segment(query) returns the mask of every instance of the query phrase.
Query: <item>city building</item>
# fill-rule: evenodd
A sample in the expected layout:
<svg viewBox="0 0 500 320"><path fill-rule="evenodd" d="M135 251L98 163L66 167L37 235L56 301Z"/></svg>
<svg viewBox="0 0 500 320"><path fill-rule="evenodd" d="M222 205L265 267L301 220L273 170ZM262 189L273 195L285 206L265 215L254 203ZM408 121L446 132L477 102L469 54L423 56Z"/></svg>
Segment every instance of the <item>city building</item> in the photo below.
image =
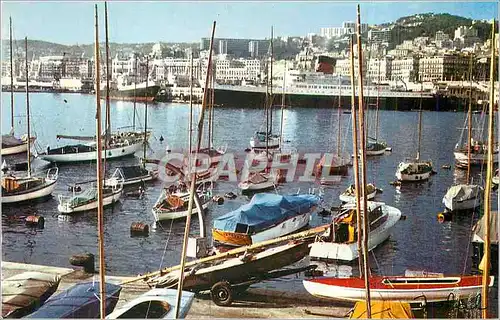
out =
<svg viewBox="0 0 500 320"><path fill-rule="evenodd" d="M391 39L391 30L387 28L380 30L373 30L373 29L368 31L368 37L369 41L374 42L381 42L390 43Z"/></svg>
<svg viewBox="0 0 500 320"><path fill-rule="evenodd" d="M356 22L348 21L344 21L342 25L343 28L348 30L347 33L352 34L357 32L356 26ZM365 23L361 23L360 29L361 31L361 33L366 33L364 32L368 31L368 24Z"/></svg>
<svg viewBox="0 0 500 320"><path fill-rule="evenodd" d="M381 58L372 58L368 60L367 64L368 68L367 73L366 72L368 81L372 82L387 81L391 79L392 62L393 58L391 57L385 57Z"/></svg>
<svg viewBox="0 0 500 320"><path fill-rule="evenodd" d="M419 58L415 56L411 57L397 58L392 60L391 73L391 81L402 81L406 83L412 82L416 82L418 80L419 62Z"/></svg>
<svg viewBox="0 0 500 320"><path fill-rule="evenodd" d="M350 59L339 59L336 61L335 70L335 74L347 77L350 77ZM358 60L359 59L354 59L354 74L357 79L359 65ZM363 77L364 75L365 77L367 68L366 67L367 64L365 58L363 61Z"/></svg>
<svg viewBox="0 0 500 320"><path fill-rule="evenodd" d="M435 37L435 41L445 41L450 39L449 35L440 30L436 32Z"/></svg>
<svg viewBox="0 0 500 320"><path fill-rule="evenodd" d="M220 54L229 54L233 55L237 58L255 57L261 57L266 55L269 48L270 40L243 39L225 38L215 38L213 44L214 52ZM210 42L210 38L202 38L200 42L200 51L209 50Z"/></svg>
<svg viewBox="0 0 500 320"><path fill-rule="evenodd" d="M256 59L248 60L250 59L232 59L226 55L219 55L215 61L215 71L216 79L218 83L230 84L240 84L243 80L247 81L249 80L255 82L260 78L261 70L261 61Z"/></svg>
<svg viewBox="0 0 500 320"><path fill-rule="evenodd" d="M466 79L466 76L468 72L469 64L469 57L463 55L453 54L443 54L445 55L422 57L419 61L419 81L454 81Z"/></svg>

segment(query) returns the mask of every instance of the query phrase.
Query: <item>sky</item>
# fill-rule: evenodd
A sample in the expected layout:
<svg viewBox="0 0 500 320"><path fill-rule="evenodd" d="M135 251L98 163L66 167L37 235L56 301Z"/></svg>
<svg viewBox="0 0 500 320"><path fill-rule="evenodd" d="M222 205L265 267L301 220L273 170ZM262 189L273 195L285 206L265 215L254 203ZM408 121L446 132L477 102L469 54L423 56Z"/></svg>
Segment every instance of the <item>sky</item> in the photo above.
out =
<svg viewBox="0 0 500 320"><path fill-rule="evenodd" d="M157 1L153 2L141 1L108 1L109 33L110 42L127 43L158 42L199 42L200 38L210 36L212 21L217 21L216 37L249 38L262 39L268 37L273 24L275 36L304 36L309 33L319 33L322 27L340 27L343 21L356 21L356 4L360 3L362 23L375 24L393 21L403 16L428 12L452 14L474 19L486 19L499 18L498 3L494 1L487 2L473 1L462 2L412 1L385 2L381 1L362 2L358 1L265 1ZM26 36L30 39L48 41L63 44L89 44L94 42L94 4L98 4L100 39L104 40L104 3L93 1L14 1L2 0L2 39L8 39L8 16L12 17L14 39L21 39Z"/></svg>

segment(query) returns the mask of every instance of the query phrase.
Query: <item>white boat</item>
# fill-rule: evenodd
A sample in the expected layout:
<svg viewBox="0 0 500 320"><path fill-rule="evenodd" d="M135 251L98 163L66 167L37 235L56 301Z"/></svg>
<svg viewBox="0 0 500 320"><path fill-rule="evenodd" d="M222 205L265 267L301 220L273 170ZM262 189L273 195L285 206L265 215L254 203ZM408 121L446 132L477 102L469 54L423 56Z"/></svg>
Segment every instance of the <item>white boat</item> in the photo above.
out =
<svg viewBox="0 0 500 320"><path fill-rule="evenodd" d="M375 156L382 155L386 152L387 144L384 142L372 141L368 141L367 144L365 154L366 152L366 156Z"/></svg>
<svg viewBox="0 0 500 320"><path fill-rule="evenodd" d="M320 198L312 194L297 195L278 195L270 193L261 193L254 195L249 203L214 220L214 227L212 230L212 237L215 242L226 245L237 246L244 246L280 237L295 232L305 226L309 223L311 213L315 211Z"/></svg>
<svg viewBox="0 0 500 320"><path fill-rule="evenodd" d="M355 187L354 185L350 185L343 193L339 195L339 199L343 202L354 202L356 199L355 191ZM371 200L374 199L378 191L374 184L369 183L371 184L367 184L367 200Z"/></svg>
<svg viewBox="0 0 500 320"><path fill-rule="evenodd" d="M487 163L487 151L486 144L477 142L472 139L474 145L471 149L471 153L470 164L475 166L479 166ZM454 152L454 156L458 167L463 168L467 168L468 155L467 150L461 149L457 147ZM499 147L497 146L493 153L493 162L494 164L498 163L498 157Z"/></svg>
<svg viewBox="0 0 500 320"><path fill-rule="evenodd" d="M245 180L239 183L238 186L243 192L248 191L257 191L266 190L272 188L274 188L277 183L277 178L274 174L268 173L254 172L249 175L248 179Z"/></svg>
<svg viewBox="0 0 500 320"><path fill-rule="evenodd" d="M156 222L167 220L173 220L187 217L188 213L189 196L190 196L189 190L181 191L172 193L168 189L164 188L161 193L152 210L153 215ZM209 189L204 191L200 190L197 191L201 202L202 209L206 210L210 204L211 198L211 189ZM193 203L192 214L198 214L198 209L195 203Z"/></svg>
<svg viewBox="0 0 500 320"><path fill-rule="evenodd" d="M449 301L450 297L454 300L463 299L467 299L480 293L482 288L482 275L477 275L473 276L424 276L420 277L396 276L373 276L369 278L371 300L394 300L404 302L414 303L423 301L423 295L426 302L432 302ZM356 301L362 301L366 299L365 279L360 277L342 278L323 277L309 280L303 280L303 284L306 290L311 294L318 297L333 300ZM490 276L489 287L493 286L494 281L494 277Z"/></svg>
<svg viewBox="0 0 500 320"><path fill-rule="evenodd" d="M94 161L97 159L96 142L90 142L92 143L84 144L68 145L63 147L55 148L48 147L46 151L37 155L40 158L51 162L62 163ZM106 149L106 159L112 159L119 158L131 155L138 151L143 147L144 141L144 134L141 132L127 132L122 135L118 134L112 135L112 141ZM146 138L149 139L151 133L149 131Z"/></svg>
<svg viewBox="0 0 500 320"><path fill-rule="evenodd" d="M1 155L3 156L17 154L26 152L28 147L27 141L27 137L28 136L24 135L19 138L17 138L13 135L7 134L2 136L2 142ZM30 137L30 146L34 144L36 137Z"/></svg>
<svg viewBox="0 0 500 320"><path fill-rule="evenodd" d="M59 200L58 211L64 214L69 214L97 209L98 203L97 195L98 191L96 185L91 185L90 187L81 192L76 192L74 187L73 196L70 197L59 195ZM124 181L123 176L120 177L119 171L116 169L117 174L113 174L113 178L108 180L106 185L103 188L103 206L105 207L113 204L119 200L122 194Z"/></svg>
<svg viewBox="0 0 500 320"><path fill-rule="evenodd" d="M276 149L280 147L280 136L275 134L268 134L266 138L266 132L257 131L255 134L250 140L250 145L252 149L266 150L266 144L268 149ZM266 142L267 139L267 144Z"/></svg>
<svg viewBox="0 0 500 320"><path fill-rule="evenodd" d="M106 316L106 319L128 319L132 318L139 319L176 319L176 312L175 308L176 304L177 290L173 289L160 288L156 288L148 291L121 306L115 308L112 313ZM182 297L179 308L179 318L185 318L191 307L195 294L188 291L182 291Z"/></svg>
<svg viewBox="0 0 500 320"><path fill-rule="evenodd" d="M431 161L407 160L399 164L395 175L398 181L405 182L412 182L423 181L428 180L433 170L432 163Z"/></svg>
<svg viewBox="0 0 500 320"><path fill-rule="evenodd" d="M451 211L470 210L480 206L483 201L483 189L480 185L463 184L459 184L449 188L442 201L446 208Z"/></svg>
<svg viewBox="0 0 500 320"><path fill-rule="evenodd" d="M26 177L3 176L2 179L2 203L15 203L38 199L51 195L55 188L58 177L58 168L50 168L47 172L45 177L25 176Z"/></svg>
<svg viewBox="0 0 500 320"><path fill-rule="evenodd" d="M351 202L344 206L341 213L335 218L331 228L328 230L311 245L310 258L315 259L352 261L358 257L358 248L356 239L357 233L353 224L356 220L356 204ZM368 238L368 251L372 250L388 238L394 225L400 220L401 214L400 210L380 202L372 202L368 201L368 206L370 226L370 230Z"/></svg>

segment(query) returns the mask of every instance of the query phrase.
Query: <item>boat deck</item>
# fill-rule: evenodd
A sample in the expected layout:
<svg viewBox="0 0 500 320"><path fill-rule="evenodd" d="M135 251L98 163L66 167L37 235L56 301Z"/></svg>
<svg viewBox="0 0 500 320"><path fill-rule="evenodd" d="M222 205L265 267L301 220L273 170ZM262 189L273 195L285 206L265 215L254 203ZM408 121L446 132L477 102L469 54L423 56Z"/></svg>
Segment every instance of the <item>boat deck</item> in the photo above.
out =
<svg viewBox="0 0 500 320"><path fill-rule="evenodd" d="M197 295L193 303L187 318L324 318L343 317L354 304L341 302L334 305L331 301L321 300L303 293L286 292L268 289L250 288L246 293L238 297L231 307L219 307L211 301L209 294ZM59 286L54 294L55 295L79 282L91 281L93 275L98 281L98 274L92 275L76 269L19 263L2 261L2 279L27 271L35 271L61 275L61 280ZM123 286L117 306L121 306L150 289L144 282L137 281ZM118 283L132 277L106 276L107 281Z"/></svg>

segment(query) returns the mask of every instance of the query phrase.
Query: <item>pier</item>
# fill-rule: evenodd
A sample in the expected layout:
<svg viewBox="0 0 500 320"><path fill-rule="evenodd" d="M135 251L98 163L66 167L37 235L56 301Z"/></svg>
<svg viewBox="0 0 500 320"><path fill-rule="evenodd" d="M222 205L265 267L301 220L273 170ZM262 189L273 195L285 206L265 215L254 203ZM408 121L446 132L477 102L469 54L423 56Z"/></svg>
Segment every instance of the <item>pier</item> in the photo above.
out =
<svg viewBox="0 0 500 320"><path fill-rule="evenodd" d="M220 307L214 304L210 298L209 294L200 294L196 296L187 317L192 319L201 318L323 318L344 317L354 304L336 302L335 305L325 300L321 300L307 294L305 294L250 287L247 292L239 297L231 307ZM54 296L80 282L98 281L98 274L90 274L77 269L2 261L2 278L10 277L28 271L40 272L60 275L61 280ZM144 282L138 281L122 286L117 308L150 289ZM134 277L106 275L106 282L119 283Z"/></svg>

